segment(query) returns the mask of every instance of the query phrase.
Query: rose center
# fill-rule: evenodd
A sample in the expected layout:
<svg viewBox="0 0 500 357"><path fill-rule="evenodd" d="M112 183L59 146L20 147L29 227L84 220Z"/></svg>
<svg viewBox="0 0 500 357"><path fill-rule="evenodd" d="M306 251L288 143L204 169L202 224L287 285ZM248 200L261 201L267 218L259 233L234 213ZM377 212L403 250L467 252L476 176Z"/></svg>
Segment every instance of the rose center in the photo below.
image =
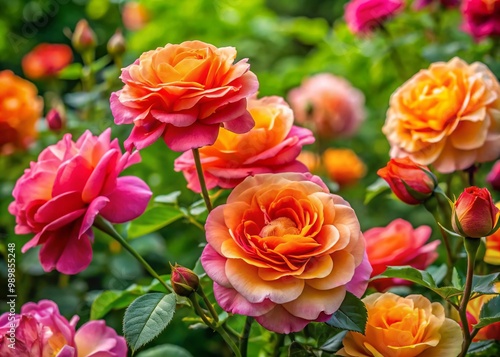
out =
<svg viewBox="0 0 500 357"><path fill-rule="evenodd" d="M282 236L288 234L299 234L300 231L294 221L287 217L280 217L271 221L264 226L261 230L259 235L262 237L275 236Z"/></svg>

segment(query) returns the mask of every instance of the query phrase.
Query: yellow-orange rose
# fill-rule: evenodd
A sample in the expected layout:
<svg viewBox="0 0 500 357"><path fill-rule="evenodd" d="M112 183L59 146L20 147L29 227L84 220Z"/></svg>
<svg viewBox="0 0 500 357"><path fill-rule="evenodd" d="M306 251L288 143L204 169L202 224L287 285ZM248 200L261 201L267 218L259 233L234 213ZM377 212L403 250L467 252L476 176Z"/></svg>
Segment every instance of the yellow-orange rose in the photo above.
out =
<svg viewBox="0 0 500 357"><path fill-rule="evenodd" d="M12 153L16 149L25 149L36 138L37 134L36 124L42 113L43 105L43 100L37 94L37 89L34 84L19 77L9 70L0 71L0 154L5 155Z"/></svg>
<svg viewBox="0 0 500 357"><path fill-rule="evenodd" d="M341 185L353 184L363 177L366 173L366 167L362 160L357 156L355 152L349 149L335 149L329 148L323 154L323 160L324 166L328 175L331 180Z"/></svg>
<svg viewBox="0 0 500 357"><path fill-rule="evenodd" d="M432 303L422 295L410 295L406 297L401 297L392 293L376 293L368 296L363 299L368 312L368 318L366 326L365 335L355 332L348 332L343 341L344 346L336 355L363 357L367 356L382 357L456 357L461 351L462 332L458 323L451 319L445 317L444 307L436 302Z"/></svg>
<svg viewBox="0 0 500 357"><path fill-rule="evenodd" d="M365 244L355 212L340 196L331 194L320 179L310 174L284 173L280 174L262 174L247 178L232 190L226 204L218 206L209 214L205 228L207 244L202 254L201 261L206 273L214 282L214 295L220 306L228 312L255 317L256 321L269 330L281 333L299 332L311 321L326 321L339 307L348 291L359 297L364 293L371 270L365 254Z"/></svg>
<svg viewBox="0 0 500 357"><path fill-rule="evenodd" d="M297 160L303 163L311 173L316 173L320 171L321 171L322 167L321 157L316 153L311 151L305 150L304 150L298 155Z"/></svg>
<svg viewBox="0 0 500 357"><path fill-rule="evenodd" d="M466 169L475 163L492 161L500 157L500 84L493 74L484 64L477 62L470 65L458 58L454 58L447 63L439 62L432 64L429 69L421 70L392 94L385 124L382 130L387 137L391 147L390 155L394 158L410 156L413 161L423 165L433 165L438 172L445 173Z"/></svg>
<svg viewBox="0 0 500 357"><path fill-rule="evenodd" d="M473 325L478 323L480 318L480 312L484 304L498 295L494 294L488 294L480 296L469 301L467 307L466 314L469 326L469 330L472 331ZM473 340L476 341L493 339L499 341L500 341L500 321L481 328L475 336ZM500 282L497 282L494 287L495 292L500 293Z"/></svg>
<svg viewBox="0 0 500 357"><path fill-rule="evenodd" d="M486 250L484 260L487 264L500 265L500 229L491 235L486 237ZM494 205L500 209L500 202L498 202Z"/></svg>

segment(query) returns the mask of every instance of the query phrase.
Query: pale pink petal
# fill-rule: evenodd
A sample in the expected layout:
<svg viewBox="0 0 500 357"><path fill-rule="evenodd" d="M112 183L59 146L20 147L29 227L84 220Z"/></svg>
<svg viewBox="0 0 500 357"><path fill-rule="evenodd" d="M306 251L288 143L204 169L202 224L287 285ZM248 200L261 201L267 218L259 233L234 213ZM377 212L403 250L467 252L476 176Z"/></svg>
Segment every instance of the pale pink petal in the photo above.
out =
<svg viewBox="0 0 500 357"><path fill-rule="evenodd" d="M288 312L297 317L312 321L317 319L322 312L328 315L330 315L337 311L344 299L346 290L344 286L338 287L334 289L324 290L318 290L313 288L306 284L302 294L298 299L282 305Z"/></svg>
<svg viewBox="0 0 500 357"><path fill-rule="evenodd" d="M365 253L363 259L360 265L356 267L354 275L351 281L346 284L345 286L347 290L359 298L361 298L365 292L367 288L370 276L372 272L372 268L369 262L367 255L365 250Z"/></svg>
<svg viewBox="0 0 500 357"><path fill-rule="evenodd" d="M219 254L210 245L206 245L202 253L201 258L201 262L204 269L208 276L216 283L221 286L229 288L231 285L229 281L225 272L225 266L227 259Z"/></svg>
<svg viewBox="0 0 500 357"><path fill-rule="evenodd" d="M92 357L125 357L127 354L127 347L125 339L117 334L115 330L107 326L106 325L104 320L99 320L95 321L89 321L79 328L75 336L75 342L79 356Z"/></svg>
<svg viewBox="0 0 500 357"><path fill-rule="evenodd" d="M214 295L219 305L226 311L231 313L244 315L247 316L259 316L268 312L276 305L268 299L265 300L259 303L251 303L235 290L233 289L224 287L214 282L213 291L214 289Z"/></svg>
<svg viewBox="0 0 500 357"><path fill-rule="evenodd" d="M208 125L204 125L197 122L188 127L179 128L169 125L165 130L163 137L167 145L171 150L180 152L213 144L217 138L219 131L219 124Z"/></svg>
<svg viewBox="0 0 500 357"><path fill-rule="evenodd" d="M280 305L276 305L271 311L267 313L260 316L255 317L255 320L265 328L271 331L283 334L288 334L293 332L297 332L303 330L310 321L295 316L290 313Z"/></svg>

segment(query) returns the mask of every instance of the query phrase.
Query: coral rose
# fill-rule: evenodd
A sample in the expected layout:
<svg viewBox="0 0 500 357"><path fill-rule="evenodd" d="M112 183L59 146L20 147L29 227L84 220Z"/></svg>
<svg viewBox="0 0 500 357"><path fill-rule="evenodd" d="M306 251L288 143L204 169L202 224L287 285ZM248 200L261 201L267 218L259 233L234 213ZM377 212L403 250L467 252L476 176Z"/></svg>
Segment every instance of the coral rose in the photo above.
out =
<svg viewBox="0 0 500 357"><path fill-rule="evenodd" d="M485 254L483 259L486 263L496 265L500 265L500 229L493 234L486 237L486 249ZM496 202L496 207L500 209L500 202Z"/></svg>
<svg viewBox="0 0 500 357"><path fill-rule="evenodd" d="M497 160L491 170L488 174L486 178L486 180L491 186L494 190L499 191L500 191L500 160Z"/></svg>
<svg viewBox="0 0 500 357"><path fill-rule="evenodd" d="M465 237L474 238L481 238L493 234L498 228L498 224L500 216L500 212L499 208L495 206L490 193L486 188L480 188L473 186L466 188L455 201L452 208L452 226L455 232Z"/></svg>
<svg viewBox="0 0 500 357"><path fill-rule="evenodd" d="M35 85L17 76L12 72L8 70L0 71L0 155L5 155L10 154L17 149L26 149L37 136L36 124L42 113L43 105L43 101L41 97L37 96L37 89Z"/></svg>
<svg viewBox="0 0 500 357"><path fill-rule="evenodd" d="M444 307L439 303L435 302L431 303L428 299L420 295L410 295L404 298L389 292L371 294L363 299L368 312L368 318L366 326L365 335L355 332L348 332L343 340L344 347L336 354L341 356L364 357L372 356L377 357L393 357L397 356L414 357L456 357L461 351L462 332L460 326L453 320L445 317Z"/></svg>
<svg viewBox="0 0 500 357"><path fill-rule="evenodd" d="M103 320L90 321L84 324L75 332L75 328L80 317L75 316L69 321L60 314L57 304L50 300L42 300L37 303L30 302L23 305L21 309L21 314L15 314L5 313L0 316L0 355L4 357L16 357L20 356L41 357L57 356L72 357L82 356L89 357L105 356L110 357L127 357L127 347L125 339L117 334L115 330L107 326ZM12 327L14 327L14 339L12 335ZM14 344L15 348L9 348L10 344Z"/></svg>
<svg viewBox="0 0 500 357"><path fill-rule="evenodd" d="M473 325L478 323L480 318L480 313L483 305L493 298L497 296L500 291L500 282L496 282L494 286L494 291L498 294L490 294L482 295L471 300L468 303L466 311L467 320L469 325L469 330L472 331ZM481 328L472 341L489 340L495 340L500 341L500 321Z"/></svg>
<svg viewBox="0 0 500 357"><path fill-rule="evenodd" d="M322 156L325 169L330 179L341 186L353 184L360 180L366 173L366 166L361 159L357 156L355 152L349 149L334 149L330 148L325 150Z"/></svg>
<svg viewBox="0 0 500 357"><path fill-rule="evenodd" d="M365 244L355 212L340 196L331 194L319 178L310 174L284 173L280 174L263 174L249 177L232 190L225 204L217 207L208 215L206 226L207 245L203 250L201 261L207 275L214 280L214 295L220 306L230 313L252 316L266 329L280 333L300 332L310 321L326 321L340 307L347 290L359 297L364 293L371 270L365 255Z"/></svg>
<svg viewBox="0 0 500 357"><path fill-rule="evenodd" d="M43 43L38 45L22 58L22 68L24 73L28 78L35 79L41 79L55 76L64 68L72 62L73 58L73 54L71 48L64 44L55 44Z"/></svg>
<svg viewBox="0 0 500 357"><path fill-rule="evenodd" d="M432 234L430 226L420 226L415 229L412 227L411 223L403 219L396 219L384 227L377 227L369 229L363 233L366 241L366 249L369 261L373 269L372 273L372 277L380 274L384 272L388 266L403 266L408 265L418 269L425 269L437 259L438 255L436 249L440 242L436 240L426 244ZM393 286L402 285L411 285L409 281L401 279L384 278L374 280L369 284L381 292Z"/></svg>
<svg viewBox="0 0 500 357"><path fill-rule="evenodd" d="M148 23L150 18L150 14L146 7L143 4L133 1L125 3L122 12L122 21L126 29L133 31L140 30Z"/></svg>
<svg viewBox="0 0 500 357"><path fill-rule="evenodd" d="M245 133L254 126L254 122L247 108L247 97L255 94L258 88L258 78L250 71L246 58L234 64L236 50L232 47L219 48L200 41L187 41L180 44L167 44L165 47L143 53L134 63L122 70L121 78L125 85L122 90L112 93L110 101L112 111L116 124L134 124L133 130L124 145L128 149L134 148L142 149L162 137L169 148L175 151L183 151L212 144L216 141L221 125L228 130L237 133Z"/></svg>
<svg viewBox="0 0 500 357"><path fill-rule="evenodd" d="M425 202L433 193L438 183L437 179L434 174L430 171L428 167L415 163L409 157L403 158L394 158L389 161L386 166L378 170L377 174L388 183L393 193L402 201L408 204L413 205L419 204Z"/></svg>
<svg viewBox="0 0 500 357"><path fill-rule="evenodd" d="M500 154L500 84L493 74L484 64L476 62L471 65L456 57L446 63L442 62L433 63L427 70L421 70L392 94L386 120L382 130L391 145L390 157L397 158L408 156L414 161L423 165L433 165L438 172L445 173L466 169L475 163L496 160Z"/></svg>
<svg viewBox="0 0 500 357"><path fill-rule="evenodd" d="M462 29L477 40L492 36L500 36L500 0L464 0L461 8L463 20Z"/></svg>
<svg viewBox="0 0 500 357"><path fill-rule="evenodd" d="M362 92L352 86L346 79L327 73L320 73L304 80L300 86L291 90L288 95L288 100L291 106L294 111L297 123L311 127L319 136L330 138L335 137L348 137L353 135L357 130L365 118L364 103L364 96Z"/></svg>
<svg viewBox="0 0 500 357"><path fill-rule="evenodd" d="M296 159L304 145L314 143L313 134L307 129L299 127L293 125L293 112L285 101L280 97L251 98L248 102L248 109L256 124L249 132L239 135L222 128L216 142L211 146L202 147L199 151L208 190L216 186L224 188L233 188L248 176L262 173L285 172L307 172L307 168ZM182 171L188 183L188 188L197 192L201 192L192 151L187 151L175 161L175 171Z"/></svg>
<svg viewBox="0 0 500 357"><path fill-rule="evenodd" d="M108 129L97 138L87 131L74 143L71 139L71 135L67 134L57 144L49 146L40 153L37 162L32 162L21 178L17 181L12 194L15 199L9 206L9 212L16 216L15 233L20 234L36 233L34 237L21 248L23 252L37 245L42 245L39 255L42 267L46 271L56 270L66 274L75 274L83 270L89 265L92 258L91 243L94 237L92 227L95 217L99 215L113 223L122 223L134 219L143 213L152 194L147 185L140 178L128 176L117 177L125 168L140 161L138 152L122 154L117 140L110 141L111 130Z"/></svg>
<svg viewBox="0 0 500 357"><path fill-rule="evenodd" d="M345 5L345 20L352 33L359 34L368 33L377 28L390 17L391 17L403 10L405 5L403 0L352 0Z"/></svg>

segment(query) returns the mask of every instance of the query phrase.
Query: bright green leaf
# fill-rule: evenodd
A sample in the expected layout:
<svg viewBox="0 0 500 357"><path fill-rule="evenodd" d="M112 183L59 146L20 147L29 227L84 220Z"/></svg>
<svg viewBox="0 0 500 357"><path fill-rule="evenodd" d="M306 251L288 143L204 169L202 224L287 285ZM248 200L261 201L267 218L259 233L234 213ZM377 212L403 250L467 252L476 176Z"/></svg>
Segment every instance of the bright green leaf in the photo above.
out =
<svg viewBox="0 0 500 357"><path fill-rule="evenodd" d="M80 79L82 75L82 68L83 68L81 63L72 63L66 67L58 73L58 77L61 79L74 80Z"/></svg>
<svg viewBox="0 0 500 357"><path fill-rule="evenodd" d="M156 231L176 221L184 216L180 210L171 206L156 206L149 209L142 215L129 224L127 237L130 239L136 238Z"/></svg>
<svg viewBox="0 0 500 357"><path fill-rule="evenodd" d="M407 280L418 284L431 289L436 288L435 282L432 276L429 272L421 270L416 269L410 266L400 266L396 267L388 267L383 273L376 276L372 278L372 280L380 278L398 278Z"/></svg>
<svg viewBox="0 0 500 357"><path fill-rule="evenodd" d="M167 327L174 315L176 306L176 294L150 293L137 298L127 309L124 316L123 327L124 335L133 352L156 337Z"/></svg>
<svg viewBox="0 0 500 357"><path fill-rule="evenodd" d="M178 200L178 198L181 194L181 191L174 191L169 194L156 196L154 199L154 202L169 204L177 204Z"/></svg>
<svg viewBox="0 0 500 357"><path fill-rule="evenodd" d="M367 187L366 192L364 203L366 205L370 202L376 197L388 191L390 191L390 188L387 182L381 178L379 178L373 183Z"/></svg>
<svg viewBox="0 0 500 357"><path fill-rule="evenodd" d="M367 311L363 302L351 293L347 292L343 302L339 308L331 317L327 322L330 326L344 330L353 331L364 334L367 318Z"/></svg>
<svg viewBox="0 0 500 357"><path fill-rule="evenodd" d="M141 352L136 357L166 357L164 356L173 357L193 357L189 351L182 347L176 345L170 344L163 344L165 345L160 345Z"/></svg>
<svg viewBox="0 0 500 357"><path fill-rule="evenodd" d="M114 290L108 290L101 293L93 302L91 308L90 319L93 320L100 319L112 310L115 309L122 309L126 307L139 296L144 293L143 289L134 284L135 288L130 288L124 291Z"/></svg>

